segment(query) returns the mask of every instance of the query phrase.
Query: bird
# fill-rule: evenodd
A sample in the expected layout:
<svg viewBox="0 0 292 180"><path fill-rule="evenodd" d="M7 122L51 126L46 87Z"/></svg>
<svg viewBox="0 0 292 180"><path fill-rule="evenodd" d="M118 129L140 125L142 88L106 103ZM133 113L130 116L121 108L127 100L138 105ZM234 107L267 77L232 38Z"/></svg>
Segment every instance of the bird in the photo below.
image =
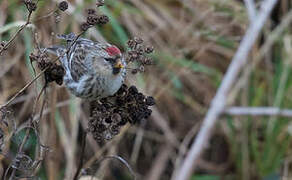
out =
<svg viewBox="0 0 292 180"><path fill-rule="evenodd" d="M63 81L68 90L77 97L91 100L100 99L114 95L119 89L123 83L126 76L126 63L125 58L117 46L107 43L93 41L89 39L77 37L74 33L66 34L58 35L57 38L65 40L67 42L66 46L60 45L56 45L46 48L47 51L58 56L62 65L65 70L65 74L63 78Z"/></svg>

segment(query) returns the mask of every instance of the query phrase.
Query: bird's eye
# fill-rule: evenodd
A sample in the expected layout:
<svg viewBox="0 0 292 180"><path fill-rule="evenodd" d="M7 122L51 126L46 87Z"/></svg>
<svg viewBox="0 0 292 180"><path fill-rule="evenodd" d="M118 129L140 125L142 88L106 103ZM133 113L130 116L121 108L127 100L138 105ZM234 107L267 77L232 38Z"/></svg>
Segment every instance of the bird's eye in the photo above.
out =
<svg viewBox="0 0 292 180"><path fill-rule="evenodd" d="M105 62L106 61L113 63L115 62L115 59L113 58L105 58Z"/></svg>

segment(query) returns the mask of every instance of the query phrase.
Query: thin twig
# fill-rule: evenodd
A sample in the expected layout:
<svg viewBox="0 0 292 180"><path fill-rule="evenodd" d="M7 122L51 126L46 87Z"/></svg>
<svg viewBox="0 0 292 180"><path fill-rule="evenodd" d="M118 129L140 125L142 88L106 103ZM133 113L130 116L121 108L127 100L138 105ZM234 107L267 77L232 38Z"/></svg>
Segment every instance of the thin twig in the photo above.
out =
<svg viewBox="0 0 292 180"><path fill-rule="evenodd" d="M45 18L47 18L51 16L55 13L56 13L58 9L55 9L53 10L47 14L38 18L35 20L34 19L34 23L39 21Z"/></svg>
<svg viewBox="0 0 292 180"><path fill-rule="evenodd" d="M18 35L26 26L30 24L30 20L32 12L33 11L29 11L29 12L26 23L20 27L20 28L14 35L7 43L6 42L4 46L1 50L0 48L0 57L2 53L2 52L8 48Z"/></svg>
<svg viewBox="0 0 292 180"><path fill-rule="evenodd" d="M46 67L45 69L40 72L37 76L28 83L20 90L10 99L4 104L0 106L0 109L7 106L18 96L23 92L38 79L49 67Z"/></svg>
<svg viewBox="0 0 292 180"><path fill-rule="evenodd" d="M248 54L257 38L265 22L277 1L278 0L265 0L262 4L262 6L259 14L255 20L250 26L247 31L236 53L232 60L219 88L204 119L202 126L198 134L191 147L190 151L186 157L178 174L176 178L178 180L186 180L191 176L192 170L198 163L199 157L206 145L218 118L224 110L228 94L231 88L242 68L245 65Z"/></svg>
<svg viewBox="0 0 292 180"><path fill-rule="evenodd" d="M227 108L224 112L225 114L239 116L245 115L254 116L279 116L288 117L292 117L292 110L290 109L281 109L277 107L229 107L231 108Z"/></svg>

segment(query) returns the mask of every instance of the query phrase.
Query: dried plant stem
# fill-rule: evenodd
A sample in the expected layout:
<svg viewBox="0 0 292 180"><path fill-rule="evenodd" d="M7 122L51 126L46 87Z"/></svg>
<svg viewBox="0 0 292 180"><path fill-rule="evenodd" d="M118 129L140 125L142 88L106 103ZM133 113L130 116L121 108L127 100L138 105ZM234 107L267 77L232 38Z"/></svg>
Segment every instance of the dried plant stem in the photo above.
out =
<svg viewBox="0 0 292 180"><path fill-rule="evenodd" d="M18 153L18 154L21 153L25 143L26 143L27 140L29 135L30 129L29 127L26 131L25 136L19 148ZM9 179L9 180L13 180L14 176L15 178L16 169L13 169L13 170Z"/></svg>
<svg viewBox="0 0 292 180"><path fill-rule="evenodd" d="M245 5L247 10L250 22L251 23L253 22L256 17L257 14L255 5L254 0L244 0Z"/></svg>
<svg viewBox="0 0 292 180"><path fill-rule="evenodd" d="M30 24L30 20L32 12L33 11L29 11L29 12L26 23L20 27L20 28L14 35L4 46L0 51L0 56L2 52L7 49L16 38L21 31L28 25Z"/></svg>
<svg viewBox="0 0 292 180"><path fill-rule="evenodd" d="M4 104L0 106L0 109L7 106L18 96L23 92L32 84L48 69L48 67L45 68L45 69L40 72L37 76L28 83L20 90L10 99Z"/></svg>
<svg viewBox="0 0 292 180"><path fill-rule="evenodd" d="M224 112L225 114L239 116L243 115L256 116L279 116L288 117L292 117L292 110L290 109L282 109L275 107L229 107L231 108L227 108Z"/></svg>
<svg viewBox="0 0 292 180"><path fill-rule="evenodd" d="M254 21L250 26L247 31L236 53L231 62L219 88L205 117L201 128L197 136L192 145L190 150L183 163L181 168L178 173L176 177L177 180L185 180L189 179L193 168L197 165L200 155L205 147L212 132L212 130L215 125L218 118L223 112L225 107L228 94L231 88L242 68L245 65L248 54L257 38L265 22L272 10L277 1L278 0L265 0L262 4L260 12Z"/></svg>
<svg viewBox="0 0 292 180"><path fill-rule="evenodd" d="M84 131L81 126L82 136L83 136L82 138L81 153L79 162L76 173L75 174L73 180L78 180L78 175L79 175L83 165L84 154L86 145L86 140L87 132L84 132Z"/></svg>
<svg viewBox="0 0 292 180"><path fill-rule="evenodd" d="M38 18L34 21L34 23L46 18L50 17L51 16L55 13L56 13L58 9L54 9L54 10L45 15Z"/></svg>

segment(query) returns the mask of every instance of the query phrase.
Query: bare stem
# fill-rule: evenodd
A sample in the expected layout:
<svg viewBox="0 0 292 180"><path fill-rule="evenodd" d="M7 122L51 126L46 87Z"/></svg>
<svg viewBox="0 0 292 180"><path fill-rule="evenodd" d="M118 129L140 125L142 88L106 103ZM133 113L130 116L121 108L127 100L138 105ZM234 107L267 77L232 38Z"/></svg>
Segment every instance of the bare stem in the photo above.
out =
<svg viewBox="0 0 292 180"><path fill-rule="evenodd" d="M227 108L224 112L225 114L237 116L245 115L254 116L279 116L288 117L292 117L292 110L290 109L281 109L277 107L229 107L231 108Z"/></svg>
<svg viewBox="0 0 292 180"><path fill-rule="evenodd" d="M12 43L23 29L28 25L30 24L30 20L32 12L33 11L29 11L29 12L26 23L20 27L20 28L14 35L4 46L0 51L0 55L1 55L3 51L7 49Z"/></svg>
<svg viewBox="0 0 292 180"><path fill-rule="evenodd" d="M82 136L81 154L79 162L76 173L75 174L73 180L77 180L78 179L78 175L79 175L83 165L84 153L86 145L86 138L87 132L83 132L85 131L81 128L83 138Z"/></svg>

